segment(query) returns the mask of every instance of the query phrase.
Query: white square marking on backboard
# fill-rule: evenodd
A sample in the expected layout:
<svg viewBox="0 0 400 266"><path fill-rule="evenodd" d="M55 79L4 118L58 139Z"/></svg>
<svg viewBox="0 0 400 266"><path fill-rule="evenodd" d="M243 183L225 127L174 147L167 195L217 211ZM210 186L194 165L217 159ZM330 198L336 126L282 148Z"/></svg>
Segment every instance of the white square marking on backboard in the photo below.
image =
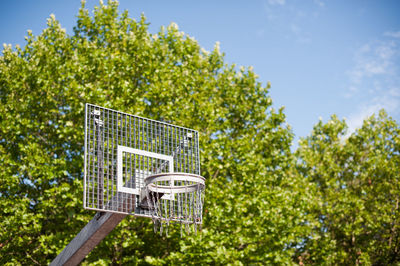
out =
<svg viewBox="0 0 400 266"><path fill-rule="evenodd" d="M123 184L123 152L139 155L162 160L168 161L169 167L169 172L173 172L173 158L172 156L156 153L128 147L126 146L118 145L117 150L117 191L127 193L138 195L140 195L140 189L142 188L133 188L125 187Z"/></svg>

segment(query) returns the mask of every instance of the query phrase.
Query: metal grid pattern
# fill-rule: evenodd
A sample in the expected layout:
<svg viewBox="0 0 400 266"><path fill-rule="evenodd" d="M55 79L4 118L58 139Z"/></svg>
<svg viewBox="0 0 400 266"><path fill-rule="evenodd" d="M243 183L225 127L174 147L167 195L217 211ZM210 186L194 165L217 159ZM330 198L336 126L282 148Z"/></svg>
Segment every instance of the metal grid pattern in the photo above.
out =
<svg viewBox="0 0 400 266"><path fill-rule="evenodd" d="M84 208L100 211L116 212L141 216L151 217L148 206L141 201L145 178L150 175L160 173L177 172L190 173L200 175L200 169L198 139L198 132L194 130L132 115L106 108L86 103L85 118L85 141Z"/></svg>

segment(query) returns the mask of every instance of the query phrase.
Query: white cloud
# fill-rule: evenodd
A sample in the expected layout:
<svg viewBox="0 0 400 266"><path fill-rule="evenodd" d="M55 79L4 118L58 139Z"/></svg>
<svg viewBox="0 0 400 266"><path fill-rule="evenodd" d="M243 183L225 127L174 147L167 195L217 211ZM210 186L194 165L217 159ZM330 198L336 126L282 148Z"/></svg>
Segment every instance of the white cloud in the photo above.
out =
<svg viewBox="0 0 400 266"><path fill-rule="evenodd" d="M360 108L355 113L351 114L349 118L345 120L347 121L346 122L349 128L348 127L348 132L347 136L351 136L349 135L354 132L356 129L361 127L365 119L376 113L381 109L382 109L382 106L374 105L370 106L364 106Z"/></svg>
<svg viewBox="0 0 400 266"><path fill-rule="evenodd" d="M392 75L396 66L395 58L397 57L400 51L399 48L398 43L393 41L381 41L361 46L355 54L355 67L346 73L350 76L351 83L349 87L353 87L358 86L362 83L368 78L375 78L379 75L385 76Z"/></svg>
<svg viewBox="0 0 400 266"><path fill-rule="evenodd" d="M269 27L273 30L278 32L285 38L290 39L296 42L301 43L310 43L312 40L311 35L309 31L307 31L307 26L310 22L314 22L318 16L318 7L325 5L324 2L319 0L315 0L314 3L319 6L315 6L311 11L305 9L298 5L294 5L293 2L287 2L284 0L266 0L264 3L264 8L268 22Z"/></svg>
<svg viewBox="0 0 400 266"><path fill-rule="evenodd" d="M400 87L395 87L397 88L393 88L389 90L389 95L392 97L400 97Z"/></svg>
<svg viewBox="0 0 400 266"><path fill-rule="evenodd" d="M348 90L344 95L345 98L349 99L355 94L359 91L357 87L355 86L350 86L348 89Z"/></svg>
<svg viewBox="0 0 400 266"><path fill-rule="evenodd" d="M325 2L321 0L314 0L314 3L319 6L322 7L326 6L325 5Z"/></svg>
<svg viewBox="0 0 400 266"><path fill-rule="evenodd" d="M388 37L399 38L400 38L400 31L396 31L398 32L385 32L384 35Z"/></svg>
<svg viewBox="0 0 400 266"><path fill-rule="evenodd" d="M285 4L285 0L269 0L267 1L269 5L283 5Z"/></svg>
<svg viewBox="0 0 400 266"><path fill-rule="evenodd" d="M353 68L347 72L349 79L348 89L344 97L355 102L355 110L349 115L348 123L350 132L361 126L364 119L379 111L380 109L384 109L396 119L400 114L400 40L396 38L396 34L391 34L385 33L384 36L392 38L373 42L363 45L355 53L354 61L355 63Z"/></svg>
<svg viewBox="0 0 400 266"><path fill-rule="evenodd" d="M351 114L349 118L345 120L348 126L348 135L356 130L356 129L361 127L364 120L366 118L370 116L375 113L381 109L381 106L365 106L358 109L356 113Z"/></svg>
<svg viewBox="0 0 400 266"><path fill-rule="evenodd" d="M391 97L391 93L389 89L389 91L372 99L369 103L365 103L365 105L360 105L357 110L350 115L346 122L349 128L349 134L355 131L356 129L361 127L364 120L374 114L377 114L381 109L385 109L389 113L397 113L397 111L400 107L400 99L398 98L400 95L400 89L395 93L399 96L395 97Z"/></svg>
<svg viewBox="0 0 400 266"><path fill-rule="evenodd" d="M290 29L294 36L296 37L296 41L300 42L301 43L306 43L311 42L311 37L310 39L309 34L305 33L299 26L300 25L292 24L290 25Z"/></svg>

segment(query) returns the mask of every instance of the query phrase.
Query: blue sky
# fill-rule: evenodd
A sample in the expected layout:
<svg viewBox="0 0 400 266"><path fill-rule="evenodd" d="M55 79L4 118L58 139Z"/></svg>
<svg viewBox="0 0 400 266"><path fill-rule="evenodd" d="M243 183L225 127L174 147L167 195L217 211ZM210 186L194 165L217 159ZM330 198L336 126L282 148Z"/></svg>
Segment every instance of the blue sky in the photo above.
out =
<svg viewBox="0 0 400 266"><path fill-rule="evenodd" d="M272 87L270 91L276 109L284 105L287 119L297 137L309 135L313 126L321 118L326 122L332 114L336 114L341 118L346 118L351 130L361 125L361 121L367 116L383 108L400 123L400 1L372 0L357 1L331 0L272 0L238 1L142 1L120 0L120 10L128 10L131 17L138 18L143 12L150 23L150 31L155 34L161 26L176 22L181 30L197 39L206 50L212 50L216 42L220 42L220 50L226 54L226 61L241 66L252 66L264 85L270 80ZM46 19L53 13L70 34L75 23L80 1L42 0L32 1L24 0L2 1L0 13L0 43L24 45L24 37L29 28L35 34L39 34L46 25ZM99 1L87 0L87 7L91 10Z"/></svg>

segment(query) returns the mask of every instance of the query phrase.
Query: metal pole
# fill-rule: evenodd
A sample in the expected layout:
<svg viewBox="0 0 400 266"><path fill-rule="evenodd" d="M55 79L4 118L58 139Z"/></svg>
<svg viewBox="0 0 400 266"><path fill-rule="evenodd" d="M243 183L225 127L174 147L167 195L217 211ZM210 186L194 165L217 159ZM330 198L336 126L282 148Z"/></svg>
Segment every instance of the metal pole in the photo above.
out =
<svg viewBox="0 0 400 266"><path fill-rule="evenodd" d="M94 217L78 234L51 263L50 266L67 265L78 265L90 252L94 248L122 221L126 214L108 213L104 213L98 212Z"/></svg>

